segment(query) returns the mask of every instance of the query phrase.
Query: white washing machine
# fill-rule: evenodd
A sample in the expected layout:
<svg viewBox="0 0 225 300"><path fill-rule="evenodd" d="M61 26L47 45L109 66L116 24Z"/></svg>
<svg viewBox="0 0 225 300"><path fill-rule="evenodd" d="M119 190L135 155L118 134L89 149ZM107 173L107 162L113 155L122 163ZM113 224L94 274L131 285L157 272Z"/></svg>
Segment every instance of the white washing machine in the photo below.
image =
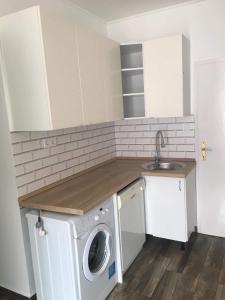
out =
<svg viewBox="0 0 225 300"><path fill-rule="evenodd" d="M44 212L41 217L43 224L43 228L37 230L36 225L38 220L38 216L37 212L33 211L27 214L33 261L37 294L38 300L104 300L112 290L117 283L117 279L115 245L115 230L112 197L102 204L83 216L75 216Z"/></svg>

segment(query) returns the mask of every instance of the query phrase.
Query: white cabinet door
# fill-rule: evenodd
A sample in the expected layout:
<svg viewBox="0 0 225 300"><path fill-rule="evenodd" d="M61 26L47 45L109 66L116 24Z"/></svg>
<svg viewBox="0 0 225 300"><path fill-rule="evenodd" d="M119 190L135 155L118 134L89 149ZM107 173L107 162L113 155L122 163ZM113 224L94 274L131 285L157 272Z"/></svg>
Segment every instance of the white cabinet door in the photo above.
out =
<svg viewBox="0 0 225 300"><path fill-rule="evenodd" d="M11 131L41 130L49 129L51 126L51 117L49 108L47 82L41 30L39 9L36 7L7 16L0 18L1 61L3 70L4 89Z"/></svg>
<svg viewBox="0 0 225 300"><path fill-rule="evenodd" d="M0 18L1 60L3 68L4 87L5 91L11 131L37 131L57 129L110 121L121 119L123 114L120 63L119 44L108 39L90 30L77 26L74 20L67 18L59 13L52 12L37 6Z"/></svg>
<svg viewBox="0 0 225 300"><path fill-rule="evenodd" d="M77 27L73 21L62 16L54 14L50 12L41 11L42 32L44 45L44 49L48 88L49 94L49 101L52 123L52 128L57 129L78 126L83 124L83 116L79 67L78 56L77 33Z"/></svg>
<svg viewBox="0 0 225 300"><path fill-rule="evenodd" d="M190 103L189 94L189 78L188 59L188 46L182 35L177 35L161 38L157 38L143 43L143 54L144 76L145 100L145 104L146 116L151 117L161 117L182 116L185 114L189 114L189 101Z"/></svg>
<svg viewBox="0 0 225 300"><path fill-rule="evenodd" d="M1 18L0 23L1 54L2 58L4 84L11 131L23 131L46 130L56 129L81 125L83 121L81 97L79 72L76 33L76 29L75 25L65 18L54 15L56 14L47 13L36 6Z"/></svg>
<svg viewBox="0 0 225 300"><path fill-rule="evenodd" d="M83 98L84 120L85 124L89 124L112 121L118 119L122 119L123 114L122 85L120 67L120 51L119 44L100 35L86 28L78 27L78 34L79 56L81 81Z"/></svg>
<svg viewBox="0 0 225 300"><path fill-rule="evenodd" d="M79 51L80 71L82 91L83 100L84 120L85 124L92 124L107 121L106 106L105 96L104 89L104 68L103 57L102 40L101 36L90 30L82 27L78 27L78 39Z"/></svg>
<svg viewBox="0 0 225 300"><path fill-rule="evenodd" d="M147 234L151 234L158 237L170 239L185 242L188 240L187 227L186 205L185 178L158 177L146 177L147 188L146 191L146 228Z"/></svg>

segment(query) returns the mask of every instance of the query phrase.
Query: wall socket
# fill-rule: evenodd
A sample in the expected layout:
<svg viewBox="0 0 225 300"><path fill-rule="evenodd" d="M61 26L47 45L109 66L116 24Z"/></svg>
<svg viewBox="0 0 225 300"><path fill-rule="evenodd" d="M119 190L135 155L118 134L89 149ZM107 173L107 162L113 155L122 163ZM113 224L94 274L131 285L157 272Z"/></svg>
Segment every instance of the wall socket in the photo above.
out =
<svg viewBox="0 0 225 300"><path fill-rule="evenodd" d="M57 145L56 137L51 137L53 138L49 138L43 139L40 141L41 145L41 147L42 149L49 148L53 147Z"/></svg>

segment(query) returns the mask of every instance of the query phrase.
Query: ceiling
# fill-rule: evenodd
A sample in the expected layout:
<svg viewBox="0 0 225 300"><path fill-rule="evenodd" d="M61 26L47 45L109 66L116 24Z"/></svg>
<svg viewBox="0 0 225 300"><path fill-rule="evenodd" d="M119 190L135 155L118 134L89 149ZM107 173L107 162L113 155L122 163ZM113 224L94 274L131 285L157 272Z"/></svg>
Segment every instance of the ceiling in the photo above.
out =
<svg viewBox="0 0 225 300"><path fill-rule="evenodd" d="M106 21L110 21L121 18L127 17L133 15L138 14L157 9L168 7L168 6L180 4L186 2L193 2L193 0L71 0L76 4L82 8L98 16Z"/></svg>

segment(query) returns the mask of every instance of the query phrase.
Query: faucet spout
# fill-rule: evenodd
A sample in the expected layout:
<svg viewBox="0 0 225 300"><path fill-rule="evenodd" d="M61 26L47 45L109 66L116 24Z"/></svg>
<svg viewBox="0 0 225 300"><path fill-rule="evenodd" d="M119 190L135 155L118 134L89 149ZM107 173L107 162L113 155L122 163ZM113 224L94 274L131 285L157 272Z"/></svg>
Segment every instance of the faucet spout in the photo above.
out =
<svg viewBox="0 0 225 300"><path fill-rule="evenodd" d="M158 130L156 134L155 141L155 147L156 145L155 152L155 164L158 165L160 160L160 145L163 149L165 146L165 141L162 130Z"/></svg>

